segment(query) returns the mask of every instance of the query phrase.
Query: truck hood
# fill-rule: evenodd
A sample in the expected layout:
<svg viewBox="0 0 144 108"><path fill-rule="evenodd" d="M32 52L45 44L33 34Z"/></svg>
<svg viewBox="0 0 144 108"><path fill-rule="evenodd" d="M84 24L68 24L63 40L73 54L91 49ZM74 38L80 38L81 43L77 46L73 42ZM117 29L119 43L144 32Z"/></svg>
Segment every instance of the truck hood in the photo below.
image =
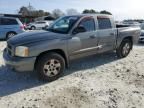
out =
<svg viewBox="0 0 144 108"><path fill-rule="evenodd" d="M7 41L8 43L9 44L18 46L16 45L22 45L36 42L49 40L60 39L65 37L65 35L63 34L59 34L47 31L30 31L32 32L27 32L19 34L11 38Z"/></svg>

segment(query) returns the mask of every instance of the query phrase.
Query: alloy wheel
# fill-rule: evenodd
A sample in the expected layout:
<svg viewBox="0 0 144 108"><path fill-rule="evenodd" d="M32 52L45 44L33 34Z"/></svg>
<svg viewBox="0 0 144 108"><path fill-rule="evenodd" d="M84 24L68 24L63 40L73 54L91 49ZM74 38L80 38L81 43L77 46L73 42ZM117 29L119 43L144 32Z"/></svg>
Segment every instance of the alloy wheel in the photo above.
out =
<svg viewBox="0 0 144 108"><path fill-rule="evenodd" d="M44 66L43 71L45 75L49 77L53 77L57 75L60 71L61 67L61 65L59 61L55 59L51 59L47 61Z"/></svg>

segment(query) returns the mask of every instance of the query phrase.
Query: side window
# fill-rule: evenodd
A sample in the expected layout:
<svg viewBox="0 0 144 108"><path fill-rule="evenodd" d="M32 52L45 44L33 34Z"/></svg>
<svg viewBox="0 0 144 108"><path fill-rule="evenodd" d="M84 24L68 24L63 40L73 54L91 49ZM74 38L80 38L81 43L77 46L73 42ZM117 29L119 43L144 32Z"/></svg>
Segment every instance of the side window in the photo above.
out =
<svg viewBox="0 0 144 108"><path fill-rule="evenodd" d="M45 24L45 22L37 22L37 24Z"/></svg>
<svg viewBox="0 0 144 108"><path fill-rule="evenodd" d="M54 18L50 17L45 17L44 20L52 21L55 20Z"/></svg>
<svg viewBox="0 0 144 108"><path fill-rule="evenodd" d="M1 20L1 24L4 25L17 25L19 23L14 19L2 18Z"/></svg>
<svg viewBox="0 0 144 108"><path fill-rule="evenodd" d="M46 24L46 22L41 22L41 24Z"/></svg>
<svg viewBox="0 0 144 108"><path fill-rule="evenodd" d="M112 28L111 22L109 18L98 18L100 17L97 18L98 22L99 29L108 29Z"/></svg>
<svg viewBox="0 0 144 108"><path fill-rule="evenodd" d="M93 18L85 18L87 19L83 19L80 23L79 26L83 26L86 30L87 32L92 31L96 30L95 29L95 23Z"/></svg>
<svg viewBox="0 0 144 108"><path fill-rule="evenodd" d="M9 19L9 24L12 25L17 25L19 23L14 19Z"/></svg>
<svg viewBox="0 0 144 108"><path fill-rule="evenodd" d="M38 22L36 22L36 24L41 24Z"/></svg>

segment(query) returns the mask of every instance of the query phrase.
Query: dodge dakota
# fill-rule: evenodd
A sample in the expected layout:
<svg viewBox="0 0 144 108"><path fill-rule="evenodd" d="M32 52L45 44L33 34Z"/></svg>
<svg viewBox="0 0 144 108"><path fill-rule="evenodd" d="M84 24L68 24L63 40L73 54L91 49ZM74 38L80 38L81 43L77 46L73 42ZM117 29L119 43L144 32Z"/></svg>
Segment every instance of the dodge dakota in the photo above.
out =
<svg viewBox="0 0 144 108"><path fill-rule="evenodd" d="M7 47L4 51L3 55L6 65L12 69L18 72L33 71L37 72L39 77L43 80L48 81L52 81L57 79L61 76L65 69L65 67L69 67L70 61L80 58L109 51L115 51L118 57L121 58L127 57L132 49L133 45L138 42L140 34L140 27L125 27L118 25L116 25L112 16L101 14L83 14L81 15L65 16L60 18L54 22L51 26L44 31L36 31L23 33L11 38L7 42Z"/></svg>

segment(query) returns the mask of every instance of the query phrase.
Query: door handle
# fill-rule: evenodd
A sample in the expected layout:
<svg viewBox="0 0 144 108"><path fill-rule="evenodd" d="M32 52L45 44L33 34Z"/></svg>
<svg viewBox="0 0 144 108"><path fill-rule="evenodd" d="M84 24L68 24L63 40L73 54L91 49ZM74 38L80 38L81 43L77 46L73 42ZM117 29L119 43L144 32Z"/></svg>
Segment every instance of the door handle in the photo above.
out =
<svg viewBox="0 0 144 108"><path fill-rule="evenodd" d="M95 35L91 35L91 36L88 37L92 39L96 38L96 36Z"/></svg>

